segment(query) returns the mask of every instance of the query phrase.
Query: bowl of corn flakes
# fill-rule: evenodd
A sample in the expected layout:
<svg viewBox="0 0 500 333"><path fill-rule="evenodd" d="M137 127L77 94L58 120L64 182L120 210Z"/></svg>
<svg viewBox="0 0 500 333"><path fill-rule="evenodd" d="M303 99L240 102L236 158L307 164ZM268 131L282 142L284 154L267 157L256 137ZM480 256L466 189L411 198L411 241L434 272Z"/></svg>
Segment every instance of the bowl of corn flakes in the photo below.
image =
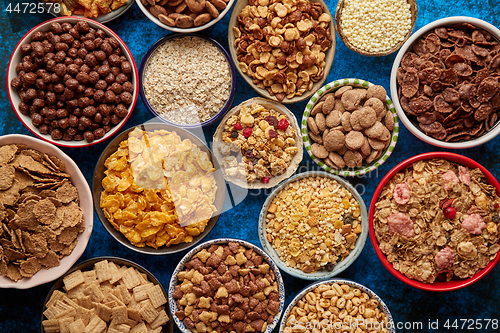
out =
<svg viewBox="0 0 500 333"><path fill-rule="evenodd" d="M224 180L218 166L209 149L198 137L185 130L161 123L147 123L127 129L114 139L105 149L98 160L93 176L93 192L97 214L105 229L121 244L137 252L156 255L175 253L193 246L205 237L216 223L224 205L225 191Z"/></svg>

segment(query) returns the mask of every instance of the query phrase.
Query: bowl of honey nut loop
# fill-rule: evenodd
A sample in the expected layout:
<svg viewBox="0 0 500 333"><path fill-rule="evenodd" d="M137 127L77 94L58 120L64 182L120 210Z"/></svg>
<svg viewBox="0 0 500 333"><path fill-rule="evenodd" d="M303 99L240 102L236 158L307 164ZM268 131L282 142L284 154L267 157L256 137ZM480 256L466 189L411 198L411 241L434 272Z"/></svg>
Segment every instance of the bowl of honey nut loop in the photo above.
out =
<svg viewBox="0 0 500 333"><path fill-rule="evenodd" d="M293 113L280 103L259 97L247 100L229 111L218 126L213 138L213 153L221 166L225 179L241 187L250 189L267 188L272 188L295 173L303 157L302 145L300 141L300 129Z"/></svg>
<svg viewBox="0 0 500 333"><path fill-rule="evenodd" d="M53 144L25 135L11 134L0 137L0 288L28 289L55 280L64 274L82 255L88 243L93 227L93 207L90 189L84 176L74 161Z"/></svg>
<svg viewBox="0 0 500 333"><path fill-rule="evenodd" d="M139 89L143 103L153 116L166 123L180 127L190 128L210 125L220 120L230 108L236 92L236 71L228 52L214 39L198 34L192 33L188 34L172 34L159 39L146 53L141 63L139 71Z"/></svg>
<svg viewBox="0 0 500 333"><path fill-rule="evenodd" d="M117 18L122 15L134 4L134 0L36 0L40 3L43 4L47 12L57 17L62 16L72 16L89 18L101 23L106 23Z"/></svg>
<svg viewBox="0 0 500 333"><path fill-rule="evenodd" d="M235 5L229 21L228 37L229 51L239 73L249 85L261 95L266 98L277 100L282 103L295 103L308 99L324 82L330 70L335 52L335 30L333 19L327 6L323 0L279 0L275 1L263 0L239 0Z"/></svg>
<svg viewBox="0 0 500 333"><path fill-rule="evenodd" d="M318 280L332 277L338 275L350 266L357 258L363 250L368 234L368 216L366 207L362 198L356 190L349 182L338 176L322 171L309 171L296 175L279 185L266 199L259 216L259 237L262 247L273 259L281 270L293 276L308 280Z"/></svg>
<svg viewBox="0 0 500 333"><path fill-rule="evenodd" d="M143 13L153 22L159 26L170 31L184 33L197 32L203 30L212 26L222 19L230 9L235 0L164 0L160 1L150 0L136 0L137 4Z"/></svg>
<svg viewBox="0 0 500 333"><path fill-rule="evenodd" d="M491 24L479 19L460 16L441 19L428 24L413 34L401 48L394 61L391 73L390 86L396 112L405 126L410 132L423 141L439 147L457 149L471 148L491 140L500 133L498 114L500 110L500 84L497 77L500 72L500 56L498 52L500 37L500 30Z"/></svg>
<svg viewBox="0 0 500 333"><path fill-rule="evenodd" d="M207 327L221 333L232 332L240 333L249 332L271 333L278 324L284 308L285 298L285 289L282 277L278 268L270 257L259 247L243 240L225 238L212 240L202 243L185 255L174 270L168 289L170 309L174 320L181 332L186 333L207 332Z"/></svg>
<svg viewBox="0 0 500 333"><path fill-rule="evenodd" d="M370 222L370 236L375 252L384 265L396 278L413 287L431 291L449 291L459 289L473 284L490 272L499 261L500 239L500 185L493 175L478 163L468 158L457 154L444 152L433 152L415 156L402 162L395 167L382 179L375 192L371 202L369 214Z"/></svg>
<svg viewBox="0 0 500 333"><path fill-rule="evenodd" d="M123 41L111 30L102 24L90 19L73 17L59 17L44 22L30 30L20 41L13 52L7 69L8 95L14 111L23 124L35 135L44 140L63 147L79 148L99 143L111 137L123 126L130 116L138 96L137 69L131 53Z"/></svg>
<svg viewBox="0 0 500 333"><path fill-rule="evenodd" d="M365 174L374 170L384 163L394 150L399 134L399 122L392 102L383 87L361 79L341 79L329 83L318 90L305 107L302 119L302 139L306 150L315 163L328 172L344 176L356 176Z"/></svg>
<svg viewBox="0 0 500 333"><path fill-rule="evenodd" d="M42 311L41 333L60 332L157 332L172 333L174 328L171 314L167 302L168 294L158 279L150 272L143 267L129 260L110 256L104 256L86 260L73 267L62 277L54 283L45 300Z"/></svg>
<svg viewBox="0 0 500 333"><path fill-rule="evenodd" d="M93 191L96 212L105 229L122 245L140 253L155 255L176 253L191 247L203 239L215 225L223 209L225 193L225 183L217 162L202 141L188 131L161 123L146 123L128 129L116 137L105 149L97 162L93 179Z"/></svg>
<svg viewBox="0 0 500 333"><path fill-rule="evenodd" d="M377 332L396 333L394 320L388 308L381 298L371 290L363 285L349 280L336 278L314 283L301 290L288 306L285 311L279 329L279 333L302 332L319 328L335 332L353 331L362 332Z"/></svg>
<svg viewBox="0 0 500 333"><path fill-rule="evenodd" d="M418 14L418 10L416 0L373 0L369 1L359 0L339 0L336 8L335 17L335 24L336 30L340 38L349 49L362 55L369 56L386 56L398 50L410 36L414 28Z"/></svg>

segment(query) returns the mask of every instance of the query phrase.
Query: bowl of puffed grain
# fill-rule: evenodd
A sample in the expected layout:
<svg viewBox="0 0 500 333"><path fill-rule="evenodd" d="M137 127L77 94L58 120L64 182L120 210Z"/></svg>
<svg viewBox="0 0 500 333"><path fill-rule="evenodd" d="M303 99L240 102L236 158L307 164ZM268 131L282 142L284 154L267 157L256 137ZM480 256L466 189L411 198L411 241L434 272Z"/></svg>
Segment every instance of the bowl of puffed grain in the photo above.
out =
<svg viewBox="0 0 500 333"><path fill-rule="evenodd" d="M339 0L336 8L335 17L335 24L337 33L346 46L351 50L362 55L369 56L386 56L398 50L410 36L414 28L418 13L418 9L416 0L403 0L391 1L389 5L386 0L376 0L368 2L361 0Z"/></svg>
<svg viewBox="0 0 500 333"><path fill-rule="evenodd" d="M298 174L278 186L266 199L259 216L258 232L260 241L263 248L273 259L281 270L293 276L306 280L319 280L336 276L353 264L363 250L368 234L368 214L363 200L357 191L349 182L338 176L321 171L311 171Z"/></svg>

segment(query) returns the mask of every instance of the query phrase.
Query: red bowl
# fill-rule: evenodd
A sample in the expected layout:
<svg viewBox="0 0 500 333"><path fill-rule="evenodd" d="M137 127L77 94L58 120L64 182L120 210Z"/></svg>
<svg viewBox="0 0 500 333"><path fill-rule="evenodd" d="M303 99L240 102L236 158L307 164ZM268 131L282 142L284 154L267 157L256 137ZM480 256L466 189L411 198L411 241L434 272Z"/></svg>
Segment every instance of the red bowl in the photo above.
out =
<svg viewBox="0 0 500 333"><path fill-rule="evenodd" d="M489 273L500 260L500 254L483 269L470 278L445 282L434 281L431 285L414 280L408 278L394 268L379 248L379 244L376 238L373 226L373 218L375 209L375 205L383 188L386 184L394 175L417 161L438 158L445 159L468 167L472 169L479 168L483 173L488 183L497 189L497 194L500 194L500 184L488 170L475 161L467 157L458 154L445 152L429 152L412 157L402 162L389 171L387 175L381 181L376 189L371 201L369 212L369 222L370 238L373 246L378 257L382 263L389 271L393 275L401 281L413 287L424 290L438 292L457 290L468 286L478 281Z"/></svg>
<svg viewBox="0 0 500 333"><path fill-rule="evenodd" d="M64 16L45 21L33 28L27 33L23 37L16 46L11 56L7 69L7 90L10 102L17 116L24 125L36 136L46 141L59 146L75 148L93 145L106 140L115 134L123 126L130 116L136 103L138 95L138 78L137 67L131 52L121 38L107 26L93 20L85 18L72 16ZM101 29L106 32L106 36L111 36L116 38L123 50L123 54L133 67L131 82L134 87L134 92L132 95L132 102L128 107L128 113L123 119L101 138L89 143L85 140L75 141L53 140L49 134L41 134L38 129L33 125L29 116L21 113L18 107L20 100L19 94L10 84L12 78L17 77L16 66L21 61L22 57L20 50L20 45L31 40L34 33L40 31L49 31L51 22L56 22L61 23L68 22L73 24L82 20L87 22L89 26L95 29Z"/></svg>

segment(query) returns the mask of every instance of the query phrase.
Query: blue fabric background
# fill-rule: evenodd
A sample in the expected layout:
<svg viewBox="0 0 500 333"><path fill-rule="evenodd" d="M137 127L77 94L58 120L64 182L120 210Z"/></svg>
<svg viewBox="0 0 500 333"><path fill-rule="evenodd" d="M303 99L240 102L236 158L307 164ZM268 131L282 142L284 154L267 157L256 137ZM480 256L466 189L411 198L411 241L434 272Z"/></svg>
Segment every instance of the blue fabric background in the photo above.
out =
<svg viewBox="0 0 500 333"><path fill-rule="evenodd" d="M422 321L425 332L465 332L465 329L446 329L443 325L447 320L464 319L481 320L500 319L499 292L500 268L496 267L490 274L479 282L462 290L445 293L434 293L417 290L404 284L392 276L382 265L376 256L369 240L357 261L344 272L340 276L363 284L374 291L386 302L396 322L408 325ZM1 0L0 9L0 135L15 133L32 135L17 118L11 108L6 89L6 68L12 51L23 35L36 25L52 17L48 14L9 14L5 10L9 3L16 4L15 0ZM40 330L40 317L44 299L52 282L29 290L0 289L0 332L35 332ZM87 248L80 261L102 255L111 255L130 259L142 265L153 273L167 287L173 269L185 252L174 255L157 257L138 254L118 244L104 229L95 214L93 233ZM384 86L389 92L389 78L395 54L378 58L365 57L351 51L337 38L335 58L326 82L344 78L360 78ZM415 30L432 21L448 16L465 15L483 19L499 27L500 0L448 0L444 1L420 0L418 4L419 12ZM257 220L262 205L266 197L265 193L250 192L248 197L237 207L223 214L206 240L222 237L241 238L260 246L257 234ZM107 24L112 29L122 38L131 50L138 66L149 46L169 32L148 21L135 3L130 10L119 18ZM396 164L418 153L443 150L419 141L402 126L399 141L392 156L378 171L364 177L351 180L362 193L367 206L379 181ZM480 162L496 176L500 177L500 168L498 164L499 138L479 147L455 152L468 156ZM90 184L96 160L108 142L81 149L63 149L79 166ZM202 33L216 39L226 47L229 14L214 26ZM309 283L284 274L287 305L296 294ZM139 99L134 111L124 129L142 123L152 118ZM238 75L237 93L233 105L259 95ZM300 170L317 169L305 151ZM306 101L288 106L300 118ZM438 319L440 325L438 331L427 328L428 322ZM207 138L212 138L216 125L206 129ZM328 7L334 12L337 1L327 0ZM417 331L400 327L399 332Z"/></svg>

